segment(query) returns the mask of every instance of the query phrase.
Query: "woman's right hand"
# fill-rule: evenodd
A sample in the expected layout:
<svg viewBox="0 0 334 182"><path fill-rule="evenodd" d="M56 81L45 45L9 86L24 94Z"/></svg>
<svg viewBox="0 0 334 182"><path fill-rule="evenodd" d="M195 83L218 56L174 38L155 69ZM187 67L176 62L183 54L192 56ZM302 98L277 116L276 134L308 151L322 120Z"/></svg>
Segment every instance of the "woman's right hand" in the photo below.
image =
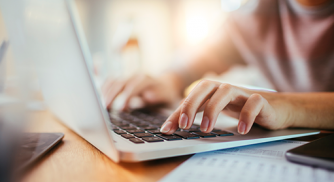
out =
<svg viewBox="0 0 334 182"><path fill-rule="evenodd" d="M109 78L104 84L102 88L102 93L105 100L105 103L108 109L110 109L118 95L122 94L124 98L121 108L123 110L127 110L130 106L129 104L132 98L136 97L140 97L143 102L144 102L144 106L160 104L172 104L178 101L181 97L181 92L177 87L173 79L169 76L165 76L158 78L154 78L150 76L143 74L137 74L126 79L119 79Z"/></svg>

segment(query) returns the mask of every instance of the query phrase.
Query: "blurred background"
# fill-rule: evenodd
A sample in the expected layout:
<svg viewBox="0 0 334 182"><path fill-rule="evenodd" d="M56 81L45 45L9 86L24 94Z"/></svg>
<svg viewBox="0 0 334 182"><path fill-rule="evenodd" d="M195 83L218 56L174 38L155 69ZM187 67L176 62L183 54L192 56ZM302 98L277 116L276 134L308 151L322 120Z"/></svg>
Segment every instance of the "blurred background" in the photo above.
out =
<svg viewBox="0 0 334 182"><path fill-rule="evenodd" d="M194 50L199 47L206 38L224 24L225 20L230 12L239 8L248 0L94 0L76 0L80 16L93 59L92 66L96 75L96 83L100 86L105 78L109 76L129 76L137 72L144 72L153 76L158 74L181 61ZM211 79L244 85L250 85L269 88L271 86L259 74L255 68L247 67L238 67L223 75L218 77L209 76Z"/></svg>
<svg viewBox="0 0 334 182"><path fill-rule="evenodd" d="M87 0L76 0L79 9L82 22L91 51L96 71L102 74L105 70L100 69L102 63L109 63L108 71L117 75L117 71L121 65L129 74L137 69L139 69L149 74L155 75L166 69L175 58L187 50L191 49L205 39L211 31L221 24L226 16L226 12L222 11L222 1L218 0L115 0L99 0L95 1ZM118 66L117 63L124 63Z"/></svg>
<svg viewBox="0 0 334 182"><path fill-rule="evenodd" d="M106 77L111 76L129 76L137 72L143 72L154 76L169 68L178 61L183 61L182 57L187 54L191 54L195 47L200 47L201 43L205 39L222 25L230 12L237 9L248 1L246 0L75 0L81 21L88 43L92 57L91 67L94 71L98 88L102 85ZM211 77L209 78L234 84L249 85L264 87L270 87L255 68L247 67L238 67L218 77ZM6 75L4 86L7 90L14 86L17 78L14 73L12 61L13 57L10 46L4 60L1 64L1 74ZM5 28L0 13L0 42L7 39ZM31 80L29 88L37 93L39 93L39 87L37 77ZM37 102L31 101L30 106L34 109L44 109L44 106ZM28 16L41 16L32 9L27 10ZM41 96L38 94L32 94L32 100L42 100Z"/></svg>

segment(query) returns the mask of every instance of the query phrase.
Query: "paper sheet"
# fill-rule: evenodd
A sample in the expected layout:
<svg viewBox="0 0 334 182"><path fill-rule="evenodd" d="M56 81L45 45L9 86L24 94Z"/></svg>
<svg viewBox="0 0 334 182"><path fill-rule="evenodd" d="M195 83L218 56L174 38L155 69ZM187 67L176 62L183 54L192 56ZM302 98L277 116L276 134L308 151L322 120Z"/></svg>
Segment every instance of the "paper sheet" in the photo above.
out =
<svg viewBox="0 0 334 182"><path fill-rule="evenodd" d="M334 171L311 167L290 162L285 159L284 155L287 150L294 148L306 143L306 142L283 140L267 143L247 146L202 153L196 154L189 159L161 180L161 182L200 182L204 181L217 182L241 182L245 181L256 182L328 182L334 182Z"/></svg>

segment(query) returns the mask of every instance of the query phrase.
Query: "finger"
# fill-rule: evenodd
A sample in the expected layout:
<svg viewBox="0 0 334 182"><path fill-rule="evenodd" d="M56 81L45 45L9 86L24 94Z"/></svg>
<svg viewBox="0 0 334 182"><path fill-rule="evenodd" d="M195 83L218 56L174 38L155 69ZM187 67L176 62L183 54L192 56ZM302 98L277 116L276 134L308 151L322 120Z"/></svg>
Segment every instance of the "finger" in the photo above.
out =
<svg viewBox="0 0 334 182"><path fill-rule="evenodd" d="M212 96L210 100L207 104L204 110L203 116L201 124L201 131L206 133L211 132L214 127L216 123L217 118L220 112L230 103L234 96L238 94L236 89L234 89L232 85L228 84L221 84L216 91Z"/></svg>
<svg viewBox="0 0 334 182"><path fill-rule="evenodd" d="M115 81L114 82L114 83L111 87L106 95L105 99L106 105L108 109L111 108L113 102L119 93L122 92L123 88L125 87L126 81L122 81L119 80Z"/></svg>
<svg viewBox="0 0 334 182"><path fill-rule="evenodd" d="M247 100L245 104L240 113L240 115L238 127L238 132L243 135L248 133L254 122L256 118L260 113L266 104L268 104L267 100L263 98L260 94L252 94Z"/></svg>
<svg viewBox="0 0 334 182"><path fill-rule="evenodd" d="M129 102L131 98L138 95L150 85L151 83L147 77L145 76L141 76L140 78L136 79L135 79L126 85L123 92L124 92L125 98L125 99L122 110L124 110L128 108Z"/></svg>
<svg viewBox="0 0 334 182"><path fill-rule="evenodd" d="M179 121L179 127L183 129L189 129L193 123L196 114L199 109L213 94L217 89L220 83L211 81L201 81L191 92L181 105L181 111Z"/></svg>
<svg viewBox="0 0 334 182"><path fill-rule="evenodd" d="M204 111L204 110L206 106L210 101L210 99L209 99L202 105L201 105L197 112L199 112Z"/></svg>
<svg viewBox="0 0 334 182"><path fill-rule="evenodd" d="M173 112L164 123L162 126L160 131L165 134L171 134L175 132L178 128L178 122L181 110L181 105L175 110L174 114Z"/></svg>

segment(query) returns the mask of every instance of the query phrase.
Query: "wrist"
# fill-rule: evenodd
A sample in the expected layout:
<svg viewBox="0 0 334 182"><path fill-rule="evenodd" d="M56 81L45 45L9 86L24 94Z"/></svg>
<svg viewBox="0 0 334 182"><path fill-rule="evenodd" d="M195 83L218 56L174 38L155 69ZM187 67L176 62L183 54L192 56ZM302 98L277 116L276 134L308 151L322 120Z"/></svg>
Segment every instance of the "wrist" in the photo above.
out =
<svg viewBox="0 0 334 182"><path fill-rule="evenodd" d="M278 129L282 129L291 127L295 127L297 124L295 119L296 117L295 107L293 103L287 98L286 98L284 94L280 93L262 92L262 96L266 97L265 98L273 108L275 113L274 113L276 117L276 121L275 128Z"/></svg>
<svg viewBox="0 0 334 182"><path fill-rule="evenodd" d="M296 127L303 127L303 123L301 123L301 122L305 116L304 112L303 107L299 106L299 105L295 100L290 98L290 97L283 93L275 93L277 94L277 98L276 99L279 106L277 110L278 110L278 114L281 118L280 119L283 124L283 128Z"/></svg>

